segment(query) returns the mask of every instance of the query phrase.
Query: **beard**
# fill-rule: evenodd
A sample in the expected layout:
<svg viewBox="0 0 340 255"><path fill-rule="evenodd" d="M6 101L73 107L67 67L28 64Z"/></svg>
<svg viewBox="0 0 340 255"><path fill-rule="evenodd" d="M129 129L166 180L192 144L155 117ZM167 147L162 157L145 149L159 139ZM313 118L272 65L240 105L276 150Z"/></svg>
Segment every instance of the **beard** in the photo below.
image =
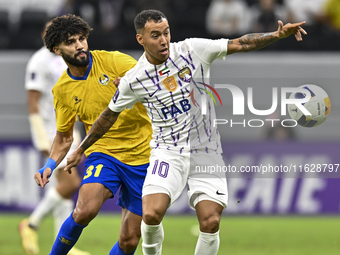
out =
<svg viewBox="0 0 340 255"><path fill-rule="evenodd" d="M62 56L65 61L71 65L78 67L86 67L88 65L90 60L89 55L89 51L82 50L78 52L73 56L68 55L62 52ZM77 59L77 58L81 53L85 53L86 55L87 56L80 58L82 59Z"/></svg>

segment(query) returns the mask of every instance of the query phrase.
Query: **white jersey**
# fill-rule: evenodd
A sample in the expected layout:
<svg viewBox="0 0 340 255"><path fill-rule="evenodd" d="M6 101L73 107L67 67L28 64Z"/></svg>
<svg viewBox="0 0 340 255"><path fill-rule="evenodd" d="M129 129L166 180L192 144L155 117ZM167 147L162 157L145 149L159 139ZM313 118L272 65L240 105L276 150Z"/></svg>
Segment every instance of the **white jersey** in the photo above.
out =
<svg viewBox="0 0 340 255"><path fill-rule="evenodd" d="M214 151L220 153L222 152L218 130L213 124L213 120L216 119L213 99L207 92L216 97L209 87L210 65L216 59L225 57L227 53L228 39L213 40L193 38L180 42L170 44L170 56L164 63L157 65L151 65L143 54L134 68L127 72L121 80L117 91L108 106L112 111L120 112L127 108L132 108L135 103L139 101L144 105L152 122L153 136L151 143L151 149L164 149L181 153L189 152L194 153L201 151L209 152Z"/></svg>
<svg viewBox="0 0 340 255"><path fill-rule="evenodd" d="M61 57L55 54L50 52L47 48L43 47L35 53L30 59L27 65L26 69L25 86L26 90L36 90L42 93L39 102L39 112L43 119L46 130L49 137L52 142L55 135L56 129L56 122L54 109L53 102L53 98L52 89L55 84L58 80L62 73L66 70L67 66Z"/></svg>

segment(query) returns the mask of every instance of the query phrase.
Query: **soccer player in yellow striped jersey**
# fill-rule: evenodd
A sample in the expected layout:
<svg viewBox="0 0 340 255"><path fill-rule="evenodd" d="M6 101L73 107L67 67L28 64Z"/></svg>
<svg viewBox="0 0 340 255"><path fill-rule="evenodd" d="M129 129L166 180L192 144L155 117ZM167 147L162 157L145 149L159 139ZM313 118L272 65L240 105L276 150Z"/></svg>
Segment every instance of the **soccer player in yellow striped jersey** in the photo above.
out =
<svg viewBox="0 0 340 255"><path fill-rule="evenodd" d="M112 249L109 254L134 254L139 241L142 210L141 192L147 169L149 165L150 149L149 144L152 132L149 118L143 105L137 103L133 108L123 111L119 123L112 128L88 150L84 151L87 158L85 163L86 171L79 192L78 200L74 211L65 221L61 227L50 254L55 255L66 255L76 242L82 231L97 214L105 201L114 196L120 187L119 198L117 204L122 207L122 224L119 239ZM118 77L122 77L130 69L135 66L136 62L133 58L120 52L94 51L88 51L87 38L91 29L85 21L73 15L66 15L53 19L47 29L44 41L47 48L58 55L62 56L68 67L53 88L54 104L56 116L57 129L50 155L45 166L35 174L36 183L42 187L47 184L53 170L65 156L70 147L73 137L73 126L77 118L84 123L87 133L101 113L107 106L117 89L114 82Z"/></svg>

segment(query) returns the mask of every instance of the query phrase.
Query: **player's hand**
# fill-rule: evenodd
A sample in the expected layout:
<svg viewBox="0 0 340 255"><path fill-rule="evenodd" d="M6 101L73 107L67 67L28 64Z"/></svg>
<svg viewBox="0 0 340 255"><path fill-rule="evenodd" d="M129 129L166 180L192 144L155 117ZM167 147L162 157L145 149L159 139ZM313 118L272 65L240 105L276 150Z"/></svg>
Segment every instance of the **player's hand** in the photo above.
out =
<svg viewBox="0 0 340 255"><path fill-rule="evenodd" d="M67 164L63 171L65 171L69 172L70 175L72 172L71 170L72 168L77 166L80 162L81 161L83 152L78 148L78 149L73 152L68 158L67 156Z"/></svg>
<svg viewBox="0 0 340 255"><path fill-rule="evenodd" d="M35 173L35 174L34 178L38 186L41 186L41 188L44 188L45 186L49 181L49 177L51 176L52 171L48 166L44 171L42 175L40 172Z"/></svg>
<svg viewBox="0 0 340 255"><path fill-rule="evenodd" d="M288 23L285 25L283 25L283 23L280 19L278 22L278 26L279 26L277 31L279 39L285 38L289 36L290 36L293 32L297 41L302 41L302 34L307 35L307 33L301 26L305 24L307 22L292 23L294 24Z"/></svg>
<svg viewBox="0 0 340 255"><path fill-rule="evenodd" d="M116 87L118 87L120 83L121 77L117 77L113 82Z"/></svg>

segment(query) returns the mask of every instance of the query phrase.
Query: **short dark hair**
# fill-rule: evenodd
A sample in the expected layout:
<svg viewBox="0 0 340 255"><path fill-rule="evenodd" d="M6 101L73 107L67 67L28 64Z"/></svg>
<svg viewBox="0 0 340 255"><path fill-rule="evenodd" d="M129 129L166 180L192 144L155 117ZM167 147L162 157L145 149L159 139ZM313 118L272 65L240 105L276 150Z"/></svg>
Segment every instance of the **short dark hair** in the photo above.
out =
<svg viewBox="0 0 340 255"><path fill-rule="evenodd" d="M163 18L164 19L167 19L165 15L161 12L157 10L152 10L145 10L141 12L135 17L134 22L135 29L138 34L138 32L139 30L144 28L146 23L151 20L155 21L156 22L161 22Z"/></svg>
<svg viewBox="0 0 340 255"><path fill-rule="evenodd" d="M80 34L88 37L89 33L92 29L84 20L79 17L74 15L69 14L63 16L57 17L51 20L51 24L49 24L46 30L46 33L43 39L46 47L53 53L53 47L57 46L63 42L66 42L69 37L71 36Z"/></svg>

